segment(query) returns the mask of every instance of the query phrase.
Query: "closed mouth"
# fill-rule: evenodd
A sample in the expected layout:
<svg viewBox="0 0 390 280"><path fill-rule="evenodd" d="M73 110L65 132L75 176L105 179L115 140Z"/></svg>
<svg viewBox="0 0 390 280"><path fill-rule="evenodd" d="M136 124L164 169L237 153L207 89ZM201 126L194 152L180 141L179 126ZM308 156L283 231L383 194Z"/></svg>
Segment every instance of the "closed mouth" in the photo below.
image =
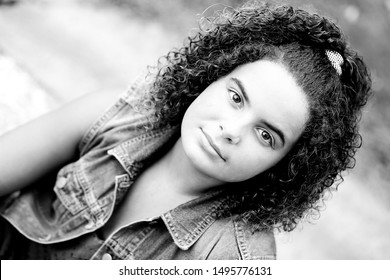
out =
<svg viewBox="0 0 390 280"><path fill-rule="evenodd" d="M223 157L221 152L219 148L213 141L211 137L204 131L202 130L204 129L200 128L202 132L205 136L207 140L210 145L218 155L223 161L225 161L227 160Z"/></svg>

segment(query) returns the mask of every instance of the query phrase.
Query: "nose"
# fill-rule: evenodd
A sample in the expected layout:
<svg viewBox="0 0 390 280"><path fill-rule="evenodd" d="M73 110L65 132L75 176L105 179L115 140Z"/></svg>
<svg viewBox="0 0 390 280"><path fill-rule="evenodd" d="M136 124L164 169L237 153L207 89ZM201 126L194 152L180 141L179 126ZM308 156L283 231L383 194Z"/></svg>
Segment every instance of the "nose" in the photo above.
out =
<svg viewBox="0 0 390 280"><path fill-rule="evenodd" d="M234 144L234 145L239 143L241 139L239 134L239 130L238 128L233 126L234 125L224 126L220 125L222 136L223 139L230 144Z"/></svg>

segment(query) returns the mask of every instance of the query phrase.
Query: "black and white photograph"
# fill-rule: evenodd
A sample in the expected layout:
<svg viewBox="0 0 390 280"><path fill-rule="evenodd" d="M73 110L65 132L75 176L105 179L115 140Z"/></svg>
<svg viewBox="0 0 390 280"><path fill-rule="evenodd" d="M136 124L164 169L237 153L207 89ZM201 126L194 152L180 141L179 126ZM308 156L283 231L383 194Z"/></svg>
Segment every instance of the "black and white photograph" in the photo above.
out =
<svg viewBox="0 0 390 280"><path fill-rule="evenodd" d="M390 0L314 0L257 1L231 0L84 0L0 0L0 260L226 260L257 260L252 265L271 260L390 260ZM271 275L269 269L256 267L255 275ZM232 275L233 269L215 270L213 275Z"/></svg>

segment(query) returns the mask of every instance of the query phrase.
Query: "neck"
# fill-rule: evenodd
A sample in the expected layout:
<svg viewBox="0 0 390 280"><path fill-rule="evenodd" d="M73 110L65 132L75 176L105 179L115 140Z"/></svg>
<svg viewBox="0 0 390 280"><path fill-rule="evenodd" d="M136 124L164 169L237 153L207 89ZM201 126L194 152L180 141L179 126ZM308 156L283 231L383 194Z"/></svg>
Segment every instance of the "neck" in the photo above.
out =
<svg viewBox="0 0 390 280"><path fill-rule="evenodd" d="M223 183L199 171L192 163L185 154L182 145L181 139L180 137L168 153L163 156L153 167L160 173L159 182L162 183L166 183L167 187L185 195L197 196Z"/></svg>

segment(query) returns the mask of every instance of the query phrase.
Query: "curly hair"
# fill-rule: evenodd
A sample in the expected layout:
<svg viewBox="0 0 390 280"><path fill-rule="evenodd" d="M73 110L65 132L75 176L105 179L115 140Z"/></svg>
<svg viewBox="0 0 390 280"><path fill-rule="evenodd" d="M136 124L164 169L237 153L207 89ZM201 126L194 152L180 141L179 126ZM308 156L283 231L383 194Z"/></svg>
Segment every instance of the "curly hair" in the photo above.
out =
<svg viewBox="0 0 390 280"><path fill-rule="evenodd" d="M189 37L185 45L168 53L160 63L157 73L153 74L154 83L147 95L142 97L141 105L145 108L153 107L155 114L152 121L154 126L179 125L186 110L195 98L209 85L241 65L262 59L266 59L283 64L293 75L308 97L310 116L303 133L294 147L276 166L249 180L241 183L239 188L226 188L226 194L229 199L224 212L239 214L253 225L254 230L278 228L289 231L295 228L300 219L320 212L319 202L323 199L325 191L343 180L341 172L354 166L356 149L361 146L361 137L358 131L358 123L361 116L360 109L366 103L371 91L371 80L369 72L361 57L347 45L346 39L338 27L327 18L285 5L279 6L257 3L252 3L237 9L226 9L205 21L209 26L200 30L196 35ZM326 55L324 50L332 50L341 54L344 60L341 76L336 72Z"/></svg>

